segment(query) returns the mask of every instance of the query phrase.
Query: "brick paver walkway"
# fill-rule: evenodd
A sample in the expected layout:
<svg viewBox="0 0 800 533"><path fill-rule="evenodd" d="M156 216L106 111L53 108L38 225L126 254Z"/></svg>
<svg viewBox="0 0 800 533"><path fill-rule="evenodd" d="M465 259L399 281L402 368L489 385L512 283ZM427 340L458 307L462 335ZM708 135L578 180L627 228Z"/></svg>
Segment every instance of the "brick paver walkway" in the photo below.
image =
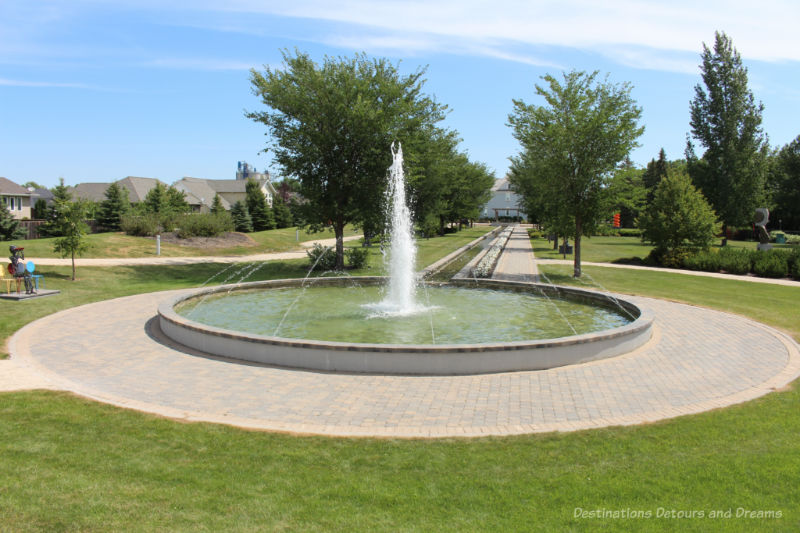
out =
<svg viewBox="0 0 800 533"><path fill-rule="evenodd" d="M492 279L511 281L534 282L538 281L538 272L529 235L526 229L516 226L513 231L497 263Z"/></svg>
<svg viewBox="0 0 800 533"><path fill-rule="evenodd" d="M164 339L154 324L157 304L179 291L168 291L109 300L63 311L28 324L12 337L9 344L12 361L20 376L38 376L45 384L109 403L188 420L202 420L277 431L352 436L425 437L503 435L642 423L706 410L752 399L784 386L800 375L800 352L795 341L772 329L744 318L710 310L652 299L627 297L635 303L651 308L657 317L653 341L633 353L611 359L542 371L446 377L393 376L322 373L236 363L185 350Z"/></svg>

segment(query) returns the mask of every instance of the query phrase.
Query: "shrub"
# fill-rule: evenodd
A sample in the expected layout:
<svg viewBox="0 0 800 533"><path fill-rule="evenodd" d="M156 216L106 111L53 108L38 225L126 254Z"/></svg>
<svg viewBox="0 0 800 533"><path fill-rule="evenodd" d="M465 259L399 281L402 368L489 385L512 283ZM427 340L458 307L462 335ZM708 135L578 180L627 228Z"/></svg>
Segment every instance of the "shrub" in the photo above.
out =
<svg viewBox="0 0 800 533"><path fill-rule="evenodd" d="M788 267L787 254L781 253L776 253L776 251L757 252L753 264L753 272L757 275L762 277L777 278L782 278L787 276L788 272Z"/></svg>
<svg viewBox="0 0 800 533"><path fill-rule="evenodd" d="M700 191L695 188L687 174L679 171L670 171L661 181L656 188L653 200L637 221L644 239L654 244L656 248L665 250L694 249L707 249L712 242L719 226L714 212Z"/></svg>
<svg viewBox="0 0 800 533"><path fill-rule="evenodd" d="M334 270L336 262L336 252L330 247L325 247L317 243L306 252L309 259L309 267L319 271L325 271Z"/></svg>
<svg viewBox="0 0 800 533"><path fill-rule="evenodd" d="M726 272L732 274L743 275L749 273L752 268L752 253L747 250L734 248L727 246L720 249L719 254L719 267Z"/></svg>
<svg viewBox="0 0 800 533"><path fill-rule="evenodd" d="M720 259L719 254L711 250L704 250L690 255L684 259L683 266L691 270L710 272L718 272L720 268Z"/></svg>
<svg viewBox="0 0 800 533"><path fill-rule="evenodd" d="M796 280L800 280L800 260L795 260L792 266L790 273L792 277Z"/></svg>
<svg viewBox="0 0 800 533"><path fill-rule="evenodd" d="M368 249L363 247L357 247L355 248L346 248L345 253L346 261L350 268L357 269L363 268L366 266L369 253Z"/></svg>
<svg viewBox="0 0 800 533"><path fill-rule="evenodd" d="M134 236L154 236L160 232L159 216L155 213L146 213L141 215L123 215L120 220L120 227L126 234Z"/></svg>
<svg viewBox="0 0 800 533"><path fill-rule="evenodd" d="M197 236L202 237L214 237L234 229L232 218L226 211L217 214L213 213L201 213L185 215L180 219L180 227L177 232L178 237L183 238L193 237Z"/></svg>
<svg viewBox="0 0 800 533"><path fill-rule="evenodd" d="M540 230L532 228L531 228L527 230L527 231L530 238L539 239L543 238L545 237L544 233Z"/></svg>
<svg viewBox="0 0 800 533"><path fill-rule="evenodd" d="M642 234L642 230L638 228L619 228L618 232L620 236L627 236L632 237L630 236L640 237Z"/></svg>
<svg viewBox="0 0 800 533"><path fill-rule="evenodd" d="M645 260L645 263L649 265L661 266L669 268L682 268L686 259L691 255L691 250L684 248L671 249L655 248L650 253Z"/></svg>

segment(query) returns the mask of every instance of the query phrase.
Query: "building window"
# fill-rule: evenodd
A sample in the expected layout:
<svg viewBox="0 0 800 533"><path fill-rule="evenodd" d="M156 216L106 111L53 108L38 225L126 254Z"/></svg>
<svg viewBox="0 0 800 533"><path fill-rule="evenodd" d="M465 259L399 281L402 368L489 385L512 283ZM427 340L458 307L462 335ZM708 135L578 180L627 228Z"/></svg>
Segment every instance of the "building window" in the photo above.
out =
<svg viewBox="0 0 800 533"><path fill-rule="evenodd" d="M507 202L510 202L511 200L511 194L510 192L506 192L505 194L505 198Z"/></svg>

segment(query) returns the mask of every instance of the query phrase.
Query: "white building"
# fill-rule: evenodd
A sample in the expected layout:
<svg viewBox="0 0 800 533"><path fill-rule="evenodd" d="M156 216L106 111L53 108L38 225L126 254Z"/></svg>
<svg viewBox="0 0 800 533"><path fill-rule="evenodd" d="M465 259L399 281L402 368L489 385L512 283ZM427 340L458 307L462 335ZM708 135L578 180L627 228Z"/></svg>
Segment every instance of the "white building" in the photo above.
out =
<svg viewBox="0 0 800 533"><path fill-rule="evenodd" d="M511 190L508 178L506 177L496 181L492 189L492 196L489 201L484 207L481 214L482 218L487 218L496 220L502 217L521 217L524 221L527 217L521 206L522 204L521 198L518 194Z"/></svg>

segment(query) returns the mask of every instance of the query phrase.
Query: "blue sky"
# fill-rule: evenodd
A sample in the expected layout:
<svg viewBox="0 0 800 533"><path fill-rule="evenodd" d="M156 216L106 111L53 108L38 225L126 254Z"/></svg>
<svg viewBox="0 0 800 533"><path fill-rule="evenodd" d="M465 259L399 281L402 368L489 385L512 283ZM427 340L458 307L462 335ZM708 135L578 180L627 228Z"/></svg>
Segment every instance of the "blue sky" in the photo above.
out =
<svg viewBox="0 0 800 533"><path fill-rule="evenodd" d="M701 43L713 43L715 29L728 33L749 69L751 91L765 104L764 125L772 146L784 146L800 133L800 39L796 30L800 15L797 1L676 1L668 2L564 0L427 1L207 0L161 2L148 0L0 0L0 175L20 183L33 180L52 187L61 175L68 184L90 181L112 181L130 175L156 177L170 183L184 176L233 179L238 159L279 174L268 156L260 153L265 144L264 127L245 118L244 111L262 109L249 87L249 68L281 67L281 48L298 49L315 57L348 56L360 51L398 61L404 73L428 65L426 91L451 108L445 125L458 131L471 158L485 163L501 178L518 147L506 125L512 97L539 104L533 88L542 75L573 69L602 71L614 83L631 82L646 130L631 158L643 166L664 147L669 158L682 157L688 130L689 104L698 83Z"/></svg>

